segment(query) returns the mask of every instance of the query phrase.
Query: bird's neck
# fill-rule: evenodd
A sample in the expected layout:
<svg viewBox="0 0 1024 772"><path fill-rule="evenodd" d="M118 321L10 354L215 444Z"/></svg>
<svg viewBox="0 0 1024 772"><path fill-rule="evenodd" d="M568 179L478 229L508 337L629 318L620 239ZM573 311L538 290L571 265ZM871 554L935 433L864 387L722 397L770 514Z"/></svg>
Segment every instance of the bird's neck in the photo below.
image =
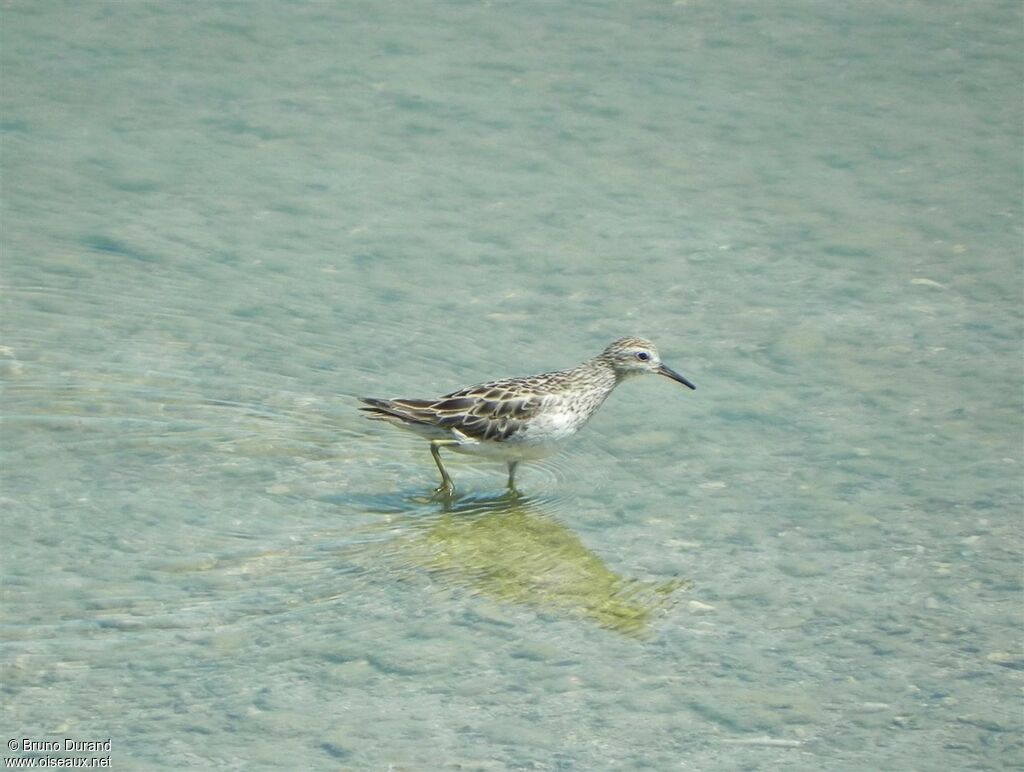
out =
<svg viewBox="0 0 1024 772"><path fill-rule="evenodd" d="M631 377L632 373L615 368L611 359L603 355L599 355L580 366L591 369L596 373L600 373L602 378L607 379L610 384L609 391L623 381Z"/></svg>
<svg viewBox="0 0 1024 772"><path fill-rule="evenodd" d="M594 383L599 385L604 388L606 392L605 396L613 390L623 378L621 374L607 361L600 357L596 357L580 365L577 369L585 371L589 379Z"/></svg>

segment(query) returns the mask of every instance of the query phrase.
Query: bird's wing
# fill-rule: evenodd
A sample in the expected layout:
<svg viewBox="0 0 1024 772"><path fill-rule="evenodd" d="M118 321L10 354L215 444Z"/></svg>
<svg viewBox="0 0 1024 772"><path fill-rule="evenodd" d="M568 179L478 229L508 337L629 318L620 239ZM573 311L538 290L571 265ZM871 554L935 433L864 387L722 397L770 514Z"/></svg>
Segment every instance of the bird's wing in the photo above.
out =
<svg viewBox="0 0 1024 772"><path fill-rule="evenodd" d="M398 421L415 424L432 425L436 424L433 413L430 408L434 404L434 400L400 399L391 400L365 397L359 400L369 407L362 407L358 409L369 413L369 418L387 419L398 419Z"/></svg>
<svg viewBox="0 0 1024 772"><path fill-rule="evenodd" d="M510 381L494 381L458 390L435 400L411 399L397 399L387 400L368 398L360 399L370 407L361 408L373 418L393 419L410 424L438 427L458 433L477 441L498 441L507 439L523 429L526 423L543 409L546 397L550 396L542 386L542 377Z"/></svg>
<svg viewBox="0 0 1024 772"><path fill-rule="evenodd" d="M432 403L430 407L436 425L455 430L477 441L498 441L507 439L523 429L524 425L542 409L544 394L510 387L503 382L493 382L456 391Z"/></svg>

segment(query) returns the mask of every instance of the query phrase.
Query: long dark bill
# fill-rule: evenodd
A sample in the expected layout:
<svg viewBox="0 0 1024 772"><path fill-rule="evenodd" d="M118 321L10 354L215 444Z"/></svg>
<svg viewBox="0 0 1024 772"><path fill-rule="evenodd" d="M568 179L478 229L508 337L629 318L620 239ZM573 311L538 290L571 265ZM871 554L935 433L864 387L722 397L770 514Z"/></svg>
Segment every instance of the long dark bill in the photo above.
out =
<svg viewBox="0 0 1024 772"><path fill-rule="evenodd" d="M696 389L695 385L686 378L665 365L661 364L658 369L658 374L665 376L682 384L694 390Z"/></svg>

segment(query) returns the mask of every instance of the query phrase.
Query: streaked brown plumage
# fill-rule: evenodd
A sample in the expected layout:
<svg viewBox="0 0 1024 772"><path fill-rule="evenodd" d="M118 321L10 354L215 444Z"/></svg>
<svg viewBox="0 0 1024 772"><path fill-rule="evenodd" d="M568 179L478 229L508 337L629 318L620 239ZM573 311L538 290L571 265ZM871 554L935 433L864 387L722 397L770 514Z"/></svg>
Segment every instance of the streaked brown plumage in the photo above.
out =
<svg viewBox="0 0 1024 772"><path fill-rule="evenodd" d="M391 399L361 398L369 418L387 421L431 439L431 451L442 477L442 483L436 492L451 495L454 486L440 459L439 448L446 447L458 452L477 454L505 460L509 470L509 487L513 489L516 465L522 460L541 458L557 451L559 444L573 435L586 423L619 382L632 376L652 373L666 376L693 389L693 384L663 364L654 345L643 338L627 337L613 342L602 353L574 368L524 377L492 381L461 389L436 399Z"/></svg>

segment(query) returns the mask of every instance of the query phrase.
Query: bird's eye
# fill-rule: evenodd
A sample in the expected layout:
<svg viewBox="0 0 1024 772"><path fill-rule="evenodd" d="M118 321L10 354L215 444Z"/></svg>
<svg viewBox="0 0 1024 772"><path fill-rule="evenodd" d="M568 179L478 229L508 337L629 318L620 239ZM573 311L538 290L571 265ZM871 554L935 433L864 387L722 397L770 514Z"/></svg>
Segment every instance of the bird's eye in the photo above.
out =
<svg viewBox="0 0 1024 772"><path fill-rule="evenodd" d="M637 358L642 361L648 361L650 358L650 354L644 351L640 351L635 354Z"/></svg>

